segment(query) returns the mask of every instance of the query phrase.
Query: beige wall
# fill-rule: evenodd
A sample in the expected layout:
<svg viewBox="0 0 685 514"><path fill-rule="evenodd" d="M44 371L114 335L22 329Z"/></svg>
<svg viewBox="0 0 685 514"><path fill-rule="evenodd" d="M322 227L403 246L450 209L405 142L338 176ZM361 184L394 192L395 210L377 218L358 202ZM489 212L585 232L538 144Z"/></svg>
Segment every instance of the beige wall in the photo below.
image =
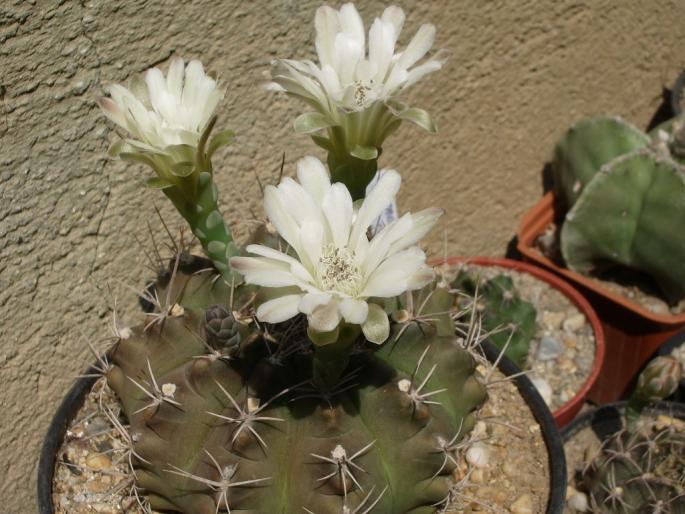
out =
<svg viewBox="0 0 685 514"><path fill-rule="evenodd" d="M160 228L152 207L157 202L173 227L181 224L159 195L138 187L145 170L104 159L110 130L93 102L106 82L126 80L130 74L167 61L172 53L199 58L220 74L229 91L219 122L240 132L237 143L221 155L217 168L225 215L234 224L251 217L249 206L260 212L255 172L267 181L275 178L282 151L286 151L289 173L295 160L315 148L304 136L293 135L289 125L302 106L268 95L259 88L269 61L275 57L306 57L312 50L314 1L146 1L29 2L5 0L0 7L0 81L4 95L0 102L0 350L0 510L9 514L35 513L35 469L39 445L54 409L76 374L92 360L79 335L104 336L110 298L108 283L119 297L125 319L135 320L134 298L122 284L140 286L149 275L135 237L145 238L145 219ZM441 252L444 233L449 254L502 254L522 213L540 197L540 173L555 140L570 122L591 114L618 113L643 126L658 103L661 85L669 84L685 63L685 2L512 0L508 1L399 1L409 14L408 33L428 19L438 25L438 44L454 52L447 68L412 92L411 98L436 116L441 132L432 138L407 125L386 146L382 164L399 168L405 178L402 207L413 209L439 204L447 209L446 220L429 241L434 252ZM381 1L364 1L360 7L367 21L381 10Z"/></svg>

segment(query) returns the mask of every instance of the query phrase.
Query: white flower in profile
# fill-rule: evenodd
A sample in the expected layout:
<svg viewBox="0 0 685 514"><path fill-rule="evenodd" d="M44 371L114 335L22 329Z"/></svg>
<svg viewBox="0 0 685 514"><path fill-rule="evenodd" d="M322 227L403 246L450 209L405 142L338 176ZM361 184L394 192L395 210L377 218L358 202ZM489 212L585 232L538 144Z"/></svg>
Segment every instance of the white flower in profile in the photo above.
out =
<svg viewBox="0 0 685 514"><path fill-rule="evenodd" d="M379 18L375 19L368 33L368 52L364 24L353 3L347 3L337 10L329 6L320 6L315 15L317 64L311 61L281 60L274 61L271 89L287 92L302 99L318 111L302 116L299 123L303 132L343 124L344 114L368 110L379 104L391 109L388 117L387 111L374 113L381 126L374 127L381 132L388 130L394 115L401 119L409 119L431 131L436 130L427 113L419 109L410 109L394 101L399 94L429 74L440 69L445 61L445 52L441 51L434 56L421 62L433 46L437 29L431 24L422 25L404 50L396 53L395 48L405 20L404 10L395 6L387 7Z"/></svg>
<svg viewBox="0 0 685 514"><path fill-rule="evenodd" d="M327 170L319 160L313 157L305 157L297 163L298 182L286 177L278 187L270 186L265 189L265 210L270 221L295 253L290 255L262 245L254 244L248 246L247 251L256 256L231 258L231 268L244 275L247 283L278 289L276 297L261 304L256 313L259 320L271 323L282 322L300 313L307 314L310 329L317 332L333 332L342 321L361 326L367 340L381 344L389 336L389 321L383 309L368 299L394 297L406 291L421 288L433 279L433 270L425 263L425 254L416 244L432 227L442 213L441 209L431 208L415 214L408 213L386 226L369 241L366 230L379 215L395 198L401 183L400 175L395 170L383 170L377 184L356 211L348 189L341 183L331 184Z"/></svg>
<svg viewBox="0 0 685 514"><path fill-rule="evenodd" d="M129 146L139 151L165 154L172 153L175 146L184 145L196 148L203 133L224 95L223 91L218 89L216 81L205 73L201 61L193 60L185 66L182 58L173 56L166 78L161 70L155 67L145 71L144 80L137 78L132 81L130 89L118 84L109 85L110 98L100 98L97 102L108 118L126 131L130 136L123 141Z"/></svg>

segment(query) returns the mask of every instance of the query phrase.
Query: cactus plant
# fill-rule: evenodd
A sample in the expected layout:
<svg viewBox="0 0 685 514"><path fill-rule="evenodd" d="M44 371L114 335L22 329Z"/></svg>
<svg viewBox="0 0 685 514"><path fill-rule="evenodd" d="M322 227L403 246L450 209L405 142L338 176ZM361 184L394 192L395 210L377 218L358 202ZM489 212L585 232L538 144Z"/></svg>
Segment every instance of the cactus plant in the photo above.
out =
<svg viewBox="0 0 685 514"><path fill-rule="evenodd" d="M649 512L680 514L685 513L685 428L668 419L656 422L646 416L641 420L640 415L651 404L668 396L674 392L682 373L682 365L672 357L658 357L647 366L640 376L626 413L627 426L607 439L598 454L580 474L581 487L589 494L593 512L610 513L619 512L627 514Z"/></svg>
<svg viewBox="0 0 685 514"><path fill-rule="evenodd" d="M535 335L536 329L536 309L532 304L522 299L516 290L511 277L501 274L486 280L482 280L473 273L461 271L452 284L453 288L460 290L470 296L478 295L478 309L482 311L482 318L484 329L490 333L489 340L499 348L521 368L525 367L530 345Z"/></svg>
<svg viewBox="0 0 685 514"><path fill-rule="evenodd" d="M685 258L685 245L680 238L670 236L673 228L685 223L685 169L678 162L682 133L681 120L676 120L669 125L670 133L661 130L655 131L654 140L622 120L611 118L596 118L582 122L570 130L556 147L553 168L558 198L569 209L560 233L562 255L569 269L587 274L618 266L628 267L648 275L670 302L676 303L685 296L685 274L680 264Z"/></svg>
<svg viewBox="0 0 685 514"><path fill-rule="evenodd" d="M314 156L298 161L297 176L263 188L269 225L260 228L244 251L235 244L218 208L218 192L213 180L212 153L230 139L230 130L208 139L217 119L211 115L221 95L198 61L173 60L167 78L157 68L146 72L147 87L110 87L111 98L99 102L109 117L128 132L111 154L149 165L157 175L147 183L163 190L189 224L211 262L178 251L172 265L141 294L148 321L117 334L117 341L108 353L107 382L121 400L135 488L144 490L152 508L194 514L226 512L298 514L433 513L446 507L465 477L455 484L456 451L474 424L474 412L485 399L485 387L476 379L472 337L466 343L455 335L455 296L434 281L434 273L418 243L443 212L434 208L375 223L394 200L402 180L395 170L380 170L372 190L366 187L376 172L382 141L405 118L435 130L426 112L397 105L398 92L442 65L438 58L412 68L430 50L436 29L425 24L400 57L391 55L405 16L399 7L390 7L372 27L367 65L360 64L357 53L336 58L342 95L329 91L331 69L321 76L307 62L281 61L289 76L276 74L274 83L324 111L300 117L295 125L309 129L330 128L329 140L318 136L314 140L329 151L330 171ZM329 45L347 39L350 48L364 51L363 23L352 3L337 11L325 6L317 12L317 43L323 67L330 65ZM414 295L419 295L425 318L399 315L410 311ZM362 76L373 68L389 83Z"/></svg>
<svg viewBox="0 0 685 514"><path fill-rule="evenodd" d="M474 411L484 399L484 387L473 377L474 359L452 336L441 336L435 328L409 326L394 343L378 347L359 338L347 369L337 384L326 390L311 382L313 348L302 316L277 325L259 325L241 319L252 294L243 286L231 292L224 282L212 280L211 272L192 276L181 270L166 287L157 286L161 298L172 288L176 313L146 329L140 327L114 347L108 381L121 400L135 443L137 485L147 491L153 508L201 514L219 511L313 513L361 512L375 504L375 512L433 512L450 491L453 460L448 447L463 438L474 424ZM233 296L232 321L242 326L239 348L231 354L215 343L216 303ZM444 290L435 292L430 311L449 311L455 298Z"/></svg>

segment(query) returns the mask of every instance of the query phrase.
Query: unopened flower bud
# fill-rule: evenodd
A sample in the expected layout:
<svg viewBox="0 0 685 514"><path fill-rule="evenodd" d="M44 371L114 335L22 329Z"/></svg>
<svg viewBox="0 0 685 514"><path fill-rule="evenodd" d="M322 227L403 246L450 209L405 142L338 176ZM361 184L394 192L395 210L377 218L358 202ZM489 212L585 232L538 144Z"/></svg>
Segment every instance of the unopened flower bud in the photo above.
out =
<svg viewBox="0 0 685 514"><path fill-rule="evenodd" d="M238 324L234 317L224 305L212 305L205 312L205 331L208 344L216 348L223 348L236 346L240 341L240 334L238 331Z"/></svg>
<svg viewBox="0 0 685 514"><path fill-rule="evenodd" d="M638 379L635 394L647 401L657 401L662 400L675 392L683 375L683 369L682 365L675 357L669 356L659 356L652 360L640 375Z"/></svg>

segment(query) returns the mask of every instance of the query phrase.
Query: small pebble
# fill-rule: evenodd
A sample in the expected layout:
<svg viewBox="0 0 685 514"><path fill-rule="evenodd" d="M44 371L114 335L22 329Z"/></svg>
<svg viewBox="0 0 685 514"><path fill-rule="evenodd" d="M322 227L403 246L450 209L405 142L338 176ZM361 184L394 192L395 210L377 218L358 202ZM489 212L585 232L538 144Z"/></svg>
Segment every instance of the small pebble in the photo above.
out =
<svg viewBox="0 0 685 514"><path fill-rule="evenodd" d="M565 317L564 313L560 312L556 312L544 311L542 319L543 323L548 330L556 330L560 329L563 321Z"/></svg>
<svg viewBox="0 0 685 514"><path fill-rule="evenodd" d="M539 377L531 377L531 381L538 391L540 395L548 406L552 401L553 391L547 380Z"/></svg>
<svg viewBox="0 0 685 514"><path fill-rule="evenodd" d="M475 443L467 450L466 455L466 459L468 463L477 468L482 468L487 467L489 461L490 453L488 449L485 445L479 443Z"/></svg>
<svg viewBox="0 0 685 514"><path fill-rule="evenodd" d="M567 332L576 332L583 328L586 322L586 317L582 313L578 313L571 316L564 320L563 325L562 323L563 329Z"/></svg>
<svg viewBox="0 0 685 514"><path fill-rule="evenodd" d="M482 421L478 421L474 426L474 427L471 433L471 437L475 439L484 438L487 434L487 427L486 423Z"/></svg>
<svg viewBox="0 0 685 514"><path fill-rule="evenodd" d="M470 477L471 481L475 483L481 484L485 482L485 472L483 469L477 468L471 473Z"/></svg>
<svg viewBox="0 0 685 514"><path fill-rule="evenodd" d="M570 487L567 490L567 504L569 507L577 512L585 512L589 511L589 503L587 495ZM571 494L569 495L569 491Z"/></svg>
<svg viewBox="0 0 685 514"><path fill-rule="evenodd" d="M86 466L92 469L101 470L108 469L112 467L112 461L106 455L99 453L94 453L89 455L86 459Z"/></svg>
<svg viewBox="0 0 685 514"><path fill-rule="evenodd" d="M550 335L544 335L541 339L537 350L536 357L537 359L545 361L555 359L561 356L564 352L565 348L562 342Z"/></svg>
<svg viewBox="0 0 685 514"><path fill-rule="evenodd" d="M515 477L520 471L518 468L511 463L507 461L502 466L502 471L509 477Z"/></svg>
<svg viewBox="0 0 685 514"><path fill-rule="evenodd" d="M531 496L527 493L522 495L515 500L510 507L511 512L514 514L533 514L533 501Z"/></svg>

